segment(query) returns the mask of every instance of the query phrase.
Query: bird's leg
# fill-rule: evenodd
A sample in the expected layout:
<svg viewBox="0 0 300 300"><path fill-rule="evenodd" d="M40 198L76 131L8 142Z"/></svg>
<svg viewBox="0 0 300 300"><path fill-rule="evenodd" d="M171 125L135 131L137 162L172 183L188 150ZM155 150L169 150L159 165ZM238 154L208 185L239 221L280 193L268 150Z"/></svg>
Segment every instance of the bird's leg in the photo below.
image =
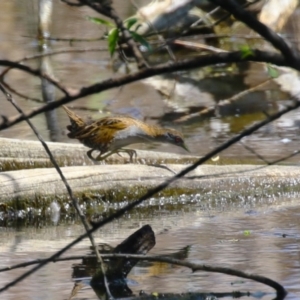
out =
<svg viewBox="0 0 300 300"><path fill-rule="evenodd" d="M135 150L131 149L119 149L117 150L116 151L116 152L119 156L120 154L118 153L122 152L120 153L124 152L128 154L130 158L130 162L132 163L134 162L133 160L133 156L136 160L137 156L137 152Z"/></svg>

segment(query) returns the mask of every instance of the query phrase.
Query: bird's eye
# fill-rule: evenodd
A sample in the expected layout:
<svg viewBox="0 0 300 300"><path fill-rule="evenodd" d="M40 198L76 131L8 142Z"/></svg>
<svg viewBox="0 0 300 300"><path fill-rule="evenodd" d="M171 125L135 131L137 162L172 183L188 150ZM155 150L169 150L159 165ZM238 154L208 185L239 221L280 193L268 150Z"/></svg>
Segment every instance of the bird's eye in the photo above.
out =
<svg viewBox="0 0 300 300"><path fill-rule="evenodd" d="M177 143L178 144L182 142L182 139L180 137L176 136L174 138L175 143Z"/></svg>
<svg viewBox="0 0 300 300"><path fill-rule="evenodd" d="M173 142L177 144L181 144L183 142L182 138L178 136L171 133L168 133L168 135L169 139L173 141Z"/></svg>

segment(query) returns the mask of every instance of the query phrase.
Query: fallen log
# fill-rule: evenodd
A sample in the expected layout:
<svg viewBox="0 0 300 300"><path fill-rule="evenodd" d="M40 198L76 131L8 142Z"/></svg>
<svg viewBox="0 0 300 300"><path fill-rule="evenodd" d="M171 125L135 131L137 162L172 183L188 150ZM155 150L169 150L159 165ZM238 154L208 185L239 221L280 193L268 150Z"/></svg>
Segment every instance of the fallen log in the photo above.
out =
<svg viewBox="0 0 300 300"><path fill-rule="evenodd" d="M65 167L61 168L76 196L82 199L91 197L100 201L116 202L138 198L151 188L156 186L185 168L187 163L195 162L198 157L147 151L138 151L139 159L136 164L120 164L125 159L117 156L112 157L111 162L116 160L119 164L114 165L101 163L96 165L86 157L87 148L79 144L48 143L48 145L56 159ZM298 166L270 166L266 167L251 165L202 165L185 177L178 180L157 196L173 196L185 194L200 194L202 198L206 196L211 199L221 197L236 199L250 195L262 197L288 192L299 192L299 178L300 172ZM46 206L55 199L65 204L68 199L66 189L57 172L51 165L46 153L41 144L35 141L25 141L0 138L0 163L9 162L16 165L14 171L0 172L0 197L5 209L8 202L18 200L18 208L23 201L34 202L34 207L40 207L41 203ZM30 164L30 168L26 169L17 164L16 161Z"/></svg>
<svg viewBox="0 0 300 300"><path fill-rule="evenodd" d="M41 168L48 168L52 166L48 156L40 142L36 141L0 138L0 171L18 170L22 169ZM60 166L78 166L87 165L104 164L104 162L93 162L87 157L86 152L90 149L80 144L46 142L48 146L59 165ZM183 164L195 162L198 158L190 155L180 155L171 153L137 150L138 156L137 163L173 163ZM105 160L105 164L123 164L129 160L127 156L122 157L115 154Z"/></svg>
<svg viewBox="0 0 300 300"><path fill-rule="evenodd" d="M238 196L257 195L262 197L286 192L299 192L300 169L296 166L270 166L266 167L251 165L232 165L224 166L202 165L192 172L187 177L177 180L159 195L175 195L197 193L210 195L211 199L221 194L233 198ZM85 195L90 194L98 195L102 200L104 195L108 196L105 200L114 202L135 199L143 194L149 189L158 185L174 175L169 170L156 166L132 164L124 165L106 165L65 167L61 168L75 194L81 198ZM68 199L66 189L57 172L54 168L44 168L40 169L34 169L4 172L0 173L0 197L2 201L17 200L57 199ZM185 168L185 165L168 165L174 172L178 172Z"/></svg>

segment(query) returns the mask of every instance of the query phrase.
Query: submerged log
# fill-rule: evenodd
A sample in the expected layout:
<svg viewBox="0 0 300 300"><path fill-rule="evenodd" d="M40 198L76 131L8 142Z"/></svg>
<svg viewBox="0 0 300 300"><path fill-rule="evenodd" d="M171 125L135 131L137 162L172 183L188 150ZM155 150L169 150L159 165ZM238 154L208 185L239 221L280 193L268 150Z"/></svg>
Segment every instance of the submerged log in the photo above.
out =
<svg viewBox="0 0 300 300"><path fill-rule="evenodd" d="M137 254L146 255L155 245L155 235L150 225L144 225L144 226L132 234L120 244L115 247L115 248L108 245L99 245L99 252L102 254ZM106 279L108 280L110 290L113 296L118 298L132 296L132 292L127 285L125 280L128 274L138 261L133 259L121 258L117 258L115 259L108 259L104 260L104 267ZM83 259L82 263L73 265L73 278L82 278L91 277L90 283L92 287L98 295L104 295L106 291L104 285L102 269L98 263L94 252L92 252ZM70 299L76 295L78 291L83 285L81 285L81 279L75 283L75 285L71 294Z"/></svg>
<svg viewBox="0 0 300 300"><path fill-rule="evenodd" d="M132 296L134 296L126 281L127 276L134 266L137 264L138 260L131 258L123 257L103 258L105 274L111 293L115 298L122 298ZM83 258L82 263L73 265L73 272L72 276L76 281L70 297L69 299L73 298L81 288L85 285L82 281L82 278L88 279L84 282L88 282L92 287L100 299L105 299L106 290L104 283L102 270L93 251ZM155 245L155 235L150 225L145 225L133 233L120 244L115 247L105 244L100 244L98 247L100 254L133 254L146 255ZM186 246L178 251L168 254L164 254L164 257L175 258L182 260L187 258L190 250L190 246ZM154 263L147 264L150 266Z"/></svg>
<svg viewBox="0 0 300 300"><path fill-rule="evenodd" d="M146 254L154 247L155 243L155 236L153 231L150 225L145 225L136 231L132 234L120 244L115 247L106 244L102 244L98 245L98 249L101 254ZM138 261L137 260L122 258L118 258L111 260L109 259L105 260L105 268L106 276L111 279L118 279L125 278ZM95 276L97 269L97 259L93 251L83 258L82 264L73 264L73 278L89 277ZM100 269L96 277L94 277L94 281L102 281L99 277L103 276Z"/></svg>

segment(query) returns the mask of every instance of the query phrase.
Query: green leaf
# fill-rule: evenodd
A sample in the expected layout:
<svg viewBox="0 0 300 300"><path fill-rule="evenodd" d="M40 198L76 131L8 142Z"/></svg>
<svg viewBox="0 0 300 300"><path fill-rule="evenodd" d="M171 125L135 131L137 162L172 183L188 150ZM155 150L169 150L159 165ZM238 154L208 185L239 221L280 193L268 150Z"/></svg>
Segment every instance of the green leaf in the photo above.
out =
<svg viewBox="0 0 300 300"><path fill-rule="evenodd" d="M87 20L88 20L96 24L105 25L110 27L114 27L115 25L112 23L106 20L94 17L91 17L87 16Z"/></svg>
<svg viewBox="0 0 300 300"><path fill-rule="evenodd" d="M269 77L274 78L278 78L279 74L278 70L275 69L275 68L268 64L267 67L267 69Z"/></svg>
<svg viewBox="0 0 300 300"><path fill-rule="evenodd" d="M130 35L131 34L133 39L137 42L138 42L142 45L146 47L148 51L152 51L151 45L150 45L144 37L136 33L137 32L130 31Z"/></svg>
<svg viewBox="0 0 300 300"><path fill-rule="evenodd" d="M241 57L242 59L247 58L253 55L254 55L253 50L247 45L245 45L240 48L241 53Z"/></svg>
<svg viewBox="0 0 300 300"><path fill-rule="evenodd" d="M126 22L124 22L127 29L129 30L138 20L137 18L133 17L131 18L130 18L126 20L124 21Z"/></svg>
<svg viewBox="0 0 300 300"><path fill-rule="evenodd" d="M116 28L115 28L111 30L110 31L108 35L108 46L111 57L114 53L119 39L119 30Z"/></svg>

